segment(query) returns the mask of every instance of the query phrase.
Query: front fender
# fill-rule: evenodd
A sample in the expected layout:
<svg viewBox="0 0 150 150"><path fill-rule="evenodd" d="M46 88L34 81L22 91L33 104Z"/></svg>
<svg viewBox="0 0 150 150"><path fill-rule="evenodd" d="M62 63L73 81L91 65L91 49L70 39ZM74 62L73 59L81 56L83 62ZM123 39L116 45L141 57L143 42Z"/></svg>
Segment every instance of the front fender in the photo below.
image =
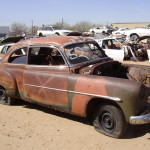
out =
<svg viewBox="0 0 150 150"><path fill-rule="evenodd" d="M124 114L127 121L129 121L129 117L137 114L143 98L140 94L141 89L144 85L134 81L130 81L125 79L114 78L110 77L102 77L91 75L73 75L75 76L70 79L70 84L72 89L68 89L72 92L69 95L69 100L72 105L71 107L72 109L72 113L77 114L81 116L86 116L86 108L91 99L97 98L97 99L101 100L101 99L105 100L109 100L114 102L118 104L122 110Z"/></svg>
<svg viewBox="0 0 150 150"><path fill-rule="evenodd" d="M122 102L117 102L118 104L121 108L124 114L127 121L129 121L130 116L133 116L138 114L142 112L140 111L143 111L144 106L146 103L146 102L148 95L148 91L146 87L142 84L135 81L132 81L124 79L116 79L108 78L106 82L106 87L108 95L112 96L116 96L122 100Z"/></svg>

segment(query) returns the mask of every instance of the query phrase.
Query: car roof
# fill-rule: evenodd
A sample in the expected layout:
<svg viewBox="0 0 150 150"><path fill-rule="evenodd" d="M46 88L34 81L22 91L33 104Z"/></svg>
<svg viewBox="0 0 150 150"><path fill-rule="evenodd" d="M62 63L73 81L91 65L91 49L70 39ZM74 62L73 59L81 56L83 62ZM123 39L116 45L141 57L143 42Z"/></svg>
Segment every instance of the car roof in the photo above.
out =
<svg viewBox="0 0 150 150"><path fill-rule="evenodd" d="M16 49L14 48L30 45L51 45L59 47L64 47L66 45L79 42L90 41L95 41L92 38L79 36L57 36L55 37L47 37L35 38L27 40L21 41L13 45L10 49L11 52L12 49Z"/></svg>

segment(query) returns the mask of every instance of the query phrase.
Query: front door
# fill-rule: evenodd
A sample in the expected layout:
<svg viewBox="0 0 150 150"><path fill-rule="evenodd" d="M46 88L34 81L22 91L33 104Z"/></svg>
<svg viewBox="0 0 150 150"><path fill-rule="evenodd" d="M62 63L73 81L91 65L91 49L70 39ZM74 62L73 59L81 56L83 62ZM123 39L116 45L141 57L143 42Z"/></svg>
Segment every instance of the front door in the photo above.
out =
<svg viewBox="0 0 150 150"><path fill-rule="evenodd" d="M61 55L58 51L58 50L53 48L47 47L30 47L29 50L28 63L25 69L24 74L24 92L26 96L28 101L31 101L58 108L68 110L69 108L67 92L68 84L68 78L70 73L68 67L65 63L62 56Z"/></svg>

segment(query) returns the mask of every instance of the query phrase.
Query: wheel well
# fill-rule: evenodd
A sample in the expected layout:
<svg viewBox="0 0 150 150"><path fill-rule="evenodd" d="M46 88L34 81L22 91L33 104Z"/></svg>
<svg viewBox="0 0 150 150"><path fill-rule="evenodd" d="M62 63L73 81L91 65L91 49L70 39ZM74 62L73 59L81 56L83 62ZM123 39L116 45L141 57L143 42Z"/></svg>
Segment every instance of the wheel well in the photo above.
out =
<svg viewBox="0 0 150 150"><path fill-rule="evenodd" d="M59 35L61 35L57 32L54 34Z"/></svg>
<svg viewBox="0 0 150 150"><path fill-rule="evenodd" d="M140 36L136 33L132 33L131 35L130 33L130 37L133 35L137 35L138 37Z"/></svg>
<svg viewBox="0 0 150 150"><path fill-rule="evenodd" d="M40 31L39 36L43 36L43 35Z"/></svg>
<svg viewBox="0 0 150 150"><path fill-rule="evenodd" d="M103 104L107 105L111 105L114 106L118 108L122 111L121 107L116 103L116 102L105 99L95 98L93 99L91 99L88 103L86 109L86 116L91 122L93 120L93 116L96 112L98 109L100 105L105 105Z"/></svg>

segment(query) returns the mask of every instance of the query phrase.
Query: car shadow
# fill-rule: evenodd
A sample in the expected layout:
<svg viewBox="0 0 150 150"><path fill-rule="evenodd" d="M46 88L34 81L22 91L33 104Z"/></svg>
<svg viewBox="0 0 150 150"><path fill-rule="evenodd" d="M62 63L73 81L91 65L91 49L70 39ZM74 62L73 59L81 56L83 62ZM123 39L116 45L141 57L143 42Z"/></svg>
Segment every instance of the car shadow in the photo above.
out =
<svg viewBox="0 0 150 150"><path fill-rule="evenodd" d="M55 110L51 108L49 108L35 104L20 100L18 101L17 102L15 106L21 106L28 109L35 109L43 112L46 113L60 117L64 118L78 122L91 126L93 126L92 122L88 119L83 117L76 116L63 112L61 112L57 110ZM149 133L150 135L150 124L145 124L143 125L129 125L128 129L125 135L122 139L132 139L144 136L144 135ZM150 140L150 138L147 139Z"/></svg>
<svg viewBox="0 0 150 150"><path fill-rule="evenodd" d="M43 112L46 113L60 117L75 121L83 123L83 124L92 125L86 118L72 115L67 113L63 112L50 108L49 108L35 104L20 100L14 105L17 106L21 106L25 108L31 109L35 109Z"/></svg>
<svg viewBox="0 0 150 150"><path fill-rule="evenodd" d="M125 137L125 139L129 139L138 138L144 136L146 134L150 134L150 124L144 124L142 125L129 125L128 132ZM150 138L147 139L150 140Z"/></svg>

